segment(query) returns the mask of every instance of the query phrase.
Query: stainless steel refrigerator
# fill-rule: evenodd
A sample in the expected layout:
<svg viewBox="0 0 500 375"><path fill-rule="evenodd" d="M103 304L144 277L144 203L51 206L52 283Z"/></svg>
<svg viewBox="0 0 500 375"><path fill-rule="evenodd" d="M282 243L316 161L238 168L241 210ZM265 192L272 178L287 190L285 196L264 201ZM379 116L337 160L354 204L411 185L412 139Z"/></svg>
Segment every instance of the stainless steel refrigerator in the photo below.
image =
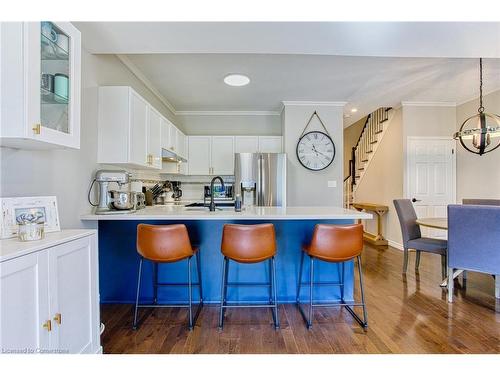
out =
<svg viewBox="0 0 500 375"><path fill-rule="evenodd" d="M286 206L286 154L282 153L235 153L235 182L234 186L235 194L240 194L242 198L242 204L245 206Z"/></svg>

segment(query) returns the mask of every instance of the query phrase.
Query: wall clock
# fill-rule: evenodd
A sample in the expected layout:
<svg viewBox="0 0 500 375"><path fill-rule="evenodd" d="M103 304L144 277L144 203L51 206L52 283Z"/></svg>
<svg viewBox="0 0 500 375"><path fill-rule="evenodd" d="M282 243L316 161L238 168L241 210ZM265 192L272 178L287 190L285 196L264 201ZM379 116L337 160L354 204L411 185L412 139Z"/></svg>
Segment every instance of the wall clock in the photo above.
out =
<svg viewBox="0 0 500 375"><path fill-rule="evenodd" d="M297 157L300 163L306 168L313 171L319 171L328 167L334 160L336 151L334 143L323 123L315 111L309 120L297 143L296 152ZM325 131L326 132L318 131L313 131L306 133L305 132L313 116L317 116Z"/></svg>

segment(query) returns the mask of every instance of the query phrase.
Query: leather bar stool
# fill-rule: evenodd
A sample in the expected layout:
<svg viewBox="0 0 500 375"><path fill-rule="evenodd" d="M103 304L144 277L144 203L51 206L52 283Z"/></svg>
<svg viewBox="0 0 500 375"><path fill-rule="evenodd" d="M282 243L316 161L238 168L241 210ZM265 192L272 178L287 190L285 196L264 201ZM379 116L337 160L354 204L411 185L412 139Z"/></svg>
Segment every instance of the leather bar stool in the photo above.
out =
<svg viewBox="0 0 500 375"><path fill-rule="evenodd" d="M329 307L344 306L347 310L362 327L366 330L368 325L364 294L363 281L361 265L361 254L363 247L363 228L362 224L349 225L339 225L317 224L315 227L311 243L303 247L301 259L297 291L297 305L308 328L312 328L313 307ZM344 299L344 263L356 258L358 267L361 299L361 303L346 303ZM341 269L340 274L340 279L338 283L328 282L314 282L314 260L319 260L334 263L338 263ZM341 302L329 303L314 303L313 294L314 285L331 285L340 286ZM300 294L302 285L309 285L309 308L308 315L305 314L300 303ZM302 283L302 276L304 257L307 253L310 259L310 276L309 283ZM352 308L360 305L363 309L363 320L358 316Z"/></svg>
<svg viewBox="0 0 500 375"><path fill-rule="evenodd" d="M219 329L223 329L223 322L225 309L230 308L252 307L267 308L271 308L275 327L277 330L279 326L278 305L277 298L276 275L275 259L276 251L276 244L275 233L273 224L242 225L230 224L225 224L223 230L221 249L223 256L220 312L219 321ZM228 282L229 266L229 260L247 264L269 261L269 283L254 283L248 282L244 283ZM270 299L268 304L236 304L227 302L227 290L228 286L232 287L241 286L265 286L269 288L270 292Z"/></svg>
<svg viewBox="0 0 500 375"><path fill-rule="evenodd" d="M187 229L184 224L166 225L155 225L139 224L137 228L137 250L140 255L136 300L134 314L133 329L137 328L138 307L187 307L189 310L189 329L192 330L203 305L203 296L201 280L200 255L198 248L191 245ZM177 262L187 260L187 283L158 283L158 264ZM157 296L158 286L187 286L189 298L188 303L183 305L166 305L157 303ZM139 296L143 263L144 259L153 262L153 285L154 295L152 304L139 305ZM198 286L200 298L198 307L194 315L192 307L192 286ZM193 284L191 273L191 260L194 255L196 258L198 282Z"/></svg>

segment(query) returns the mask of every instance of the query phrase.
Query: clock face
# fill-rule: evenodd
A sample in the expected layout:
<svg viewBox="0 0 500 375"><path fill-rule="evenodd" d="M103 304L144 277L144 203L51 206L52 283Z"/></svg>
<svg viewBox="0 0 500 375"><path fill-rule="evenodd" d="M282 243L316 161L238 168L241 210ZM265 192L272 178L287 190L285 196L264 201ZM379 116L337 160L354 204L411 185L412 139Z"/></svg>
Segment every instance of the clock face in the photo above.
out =
<svg viewBox="0 0 500 375"><path fill-rule="evenodd" d="M316 131L307 133L299 139L296 150L297 156L300 162L305 168L316 171L322 170L328 167L333 162L335 155L335 147L331 137L322 132Z"/></svg>

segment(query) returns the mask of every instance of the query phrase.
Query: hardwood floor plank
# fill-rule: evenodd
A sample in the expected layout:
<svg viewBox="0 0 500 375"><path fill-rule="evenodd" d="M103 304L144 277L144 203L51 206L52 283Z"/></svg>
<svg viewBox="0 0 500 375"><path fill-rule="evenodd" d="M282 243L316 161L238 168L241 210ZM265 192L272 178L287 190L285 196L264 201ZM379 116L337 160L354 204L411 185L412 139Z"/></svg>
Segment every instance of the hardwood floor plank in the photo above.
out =
<svg viewBox="0 0 500 375"><path fill-rule="evenodd" d="M344 308L315 308L312 331L307 329L299 312L294 304L280 305L281 330L274 330L271 312L267 309L227 309L223 331L218 330L218 305L208 305L203 307L193 332L187 329L187 309L164 308L160 309L139 309L140 326L136 332L132 330L132 305L101 305L101 319L107 326L101 338L105 353L235 353L473 353L500 353L500 315L498 303L494 297L494 282L490 276L470 272L466 285L461 280L455 282L455 303L447 304L446 289L438 286L441 281L439 257L429 254L422 254L420 270L417 274L414 269L414 254L410 254L410 262L407 275L402 275L402 252L392 248L384 250L367 245L363 254L364 276L369 325L368 331L364 332Z"/></svg>

